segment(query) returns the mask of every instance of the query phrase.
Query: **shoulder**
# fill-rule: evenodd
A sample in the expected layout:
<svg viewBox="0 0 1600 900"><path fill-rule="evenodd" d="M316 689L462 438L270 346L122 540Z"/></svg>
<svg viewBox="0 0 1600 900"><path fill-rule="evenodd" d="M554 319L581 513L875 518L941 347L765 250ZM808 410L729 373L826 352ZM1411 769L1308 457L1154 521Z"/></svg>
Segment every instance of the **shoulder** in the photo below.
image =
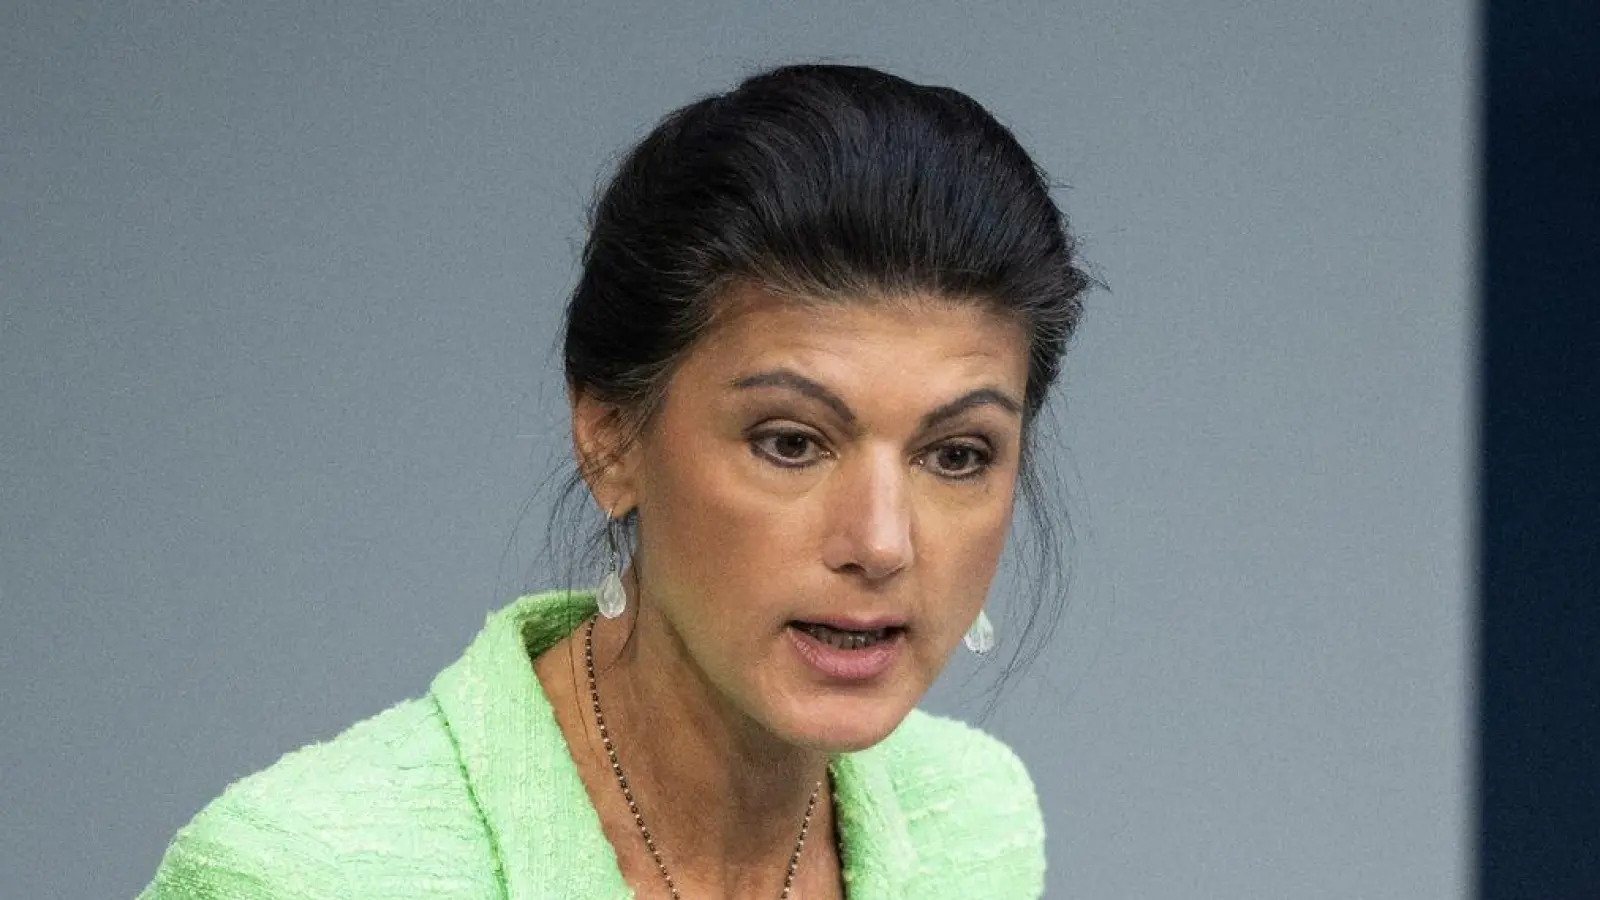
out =
<svg viewBox="0 0 1600 900"><path fill-rule="evenodd" d="M266 769L236 782L176 834L142 900L213 898L217 900L285 900L304 898L386 896L481 896L492 884L472 885L473 877L492 878L494 868L487 834L475 809L448 731L431 697L406 701L356 725L332 740L296 750ZM439 890L412 894L406 885L431 884Z"/></svg>
<svg viewBox="0 0 1600 900"><path fill-rule="evenodd" d="M971 880L973 889L965 896L1040 896L1045 865L1043 818L1033 783L1021 759L1001 741L965 723L915 710L880 747L918 855L921 875L936 879L942 891Z"/></svg>

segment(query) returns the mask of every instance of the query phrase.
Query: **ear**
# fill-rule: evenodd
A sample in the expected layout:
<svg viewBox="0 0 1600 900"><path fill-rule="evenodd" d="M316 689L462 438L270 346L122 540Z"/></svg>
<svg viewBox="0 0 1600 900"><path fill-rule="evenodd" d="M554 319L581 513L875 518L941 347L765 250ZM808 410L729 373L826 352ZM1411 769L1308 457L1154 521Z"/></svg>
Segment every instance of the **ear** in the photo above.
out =
<svg viewBox="0 0 1600 900"><path fill-rule="evenodd" d="M572 412L572 430L574 454L580 474L602 512L619 517L638 505L638 455L635 443L627 441L629 436L623 411L614 405L603 402L588 394L569 389L568 397Z"/></svg>

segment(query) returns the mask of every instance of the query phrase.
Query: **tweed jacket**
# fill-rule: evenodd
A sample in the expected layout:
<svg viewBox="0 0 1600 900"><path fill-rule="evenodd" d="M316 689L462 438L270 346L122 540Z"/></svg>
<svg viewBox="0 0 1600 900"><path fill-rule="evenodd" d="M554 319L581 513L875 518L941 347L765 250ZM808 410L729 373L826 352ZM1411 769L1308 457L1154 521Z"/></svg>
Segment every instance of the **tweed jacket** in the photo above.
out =
<svg viewBox="0 0 1600 900"><path fill-rule="evenodd" d="M141 900L620 900L631 896L530 661L592 614L593 595L559 592L525 597L492 616L462 657L437 676L426 696L400 703L325 743L313 744L234 784L177 833ZM1036 796L1023 766L1001 742L958 722L914 711L891 736L868 750L837 756L831 763L845 887L849 900L1034 899L1043 893L1043 828Z"/></svg>

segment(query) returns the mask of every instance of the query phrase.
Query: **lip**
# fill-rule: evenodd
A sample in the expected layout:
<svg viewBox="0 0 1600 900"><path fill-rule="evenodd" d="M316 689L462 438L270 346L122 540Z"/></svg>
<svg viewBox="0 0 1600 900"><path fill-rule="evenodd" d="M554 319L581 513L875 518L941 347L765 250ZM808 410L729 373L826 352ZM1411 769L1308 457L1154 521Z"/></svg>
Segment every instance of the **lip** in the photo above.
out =
<svg viewBox="0 0 1600 900"><path fill-rule="evenodd" d="M905 619L885 615L867 618L844 615L837 615L791 620L795 622L823 625L837 630L848 631L871 631L890 628L903 629L908 625Z"/></svg>
<svg viewBox="0 0 1600 900"><path fill-rule="evenodd" d="M895 632L879 643L870 647L848 650L833 647L818 640L791 624L786 630L799 657L815 672L832 681L850 683L864 683L880 677L892 666L898 657L905 637L903 629ZM852 630L872 630L879 627L896 627L890 624L871 626L856 624L845 626L835 626L833 621L851 621L847 620L806 620L813 623L845 628Z"/></svg>

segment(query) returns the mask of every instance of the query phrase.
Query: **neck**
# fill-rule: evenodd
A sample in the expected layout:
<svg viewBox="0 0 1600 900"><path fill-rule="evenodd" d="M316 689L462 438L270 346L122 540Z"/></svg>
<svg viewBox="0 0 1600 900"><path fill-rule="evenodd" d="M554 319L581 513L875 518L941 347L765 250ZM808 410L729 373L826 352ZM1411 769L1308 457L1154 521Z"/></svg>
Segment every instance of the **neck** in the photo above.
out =
<svg viewBox="0 0 1600 900"><path fill-rule="evenodd" d="M640 812L681 892L694 895L757 896L777 890L793 852L807 805L820 780L826 779L827 755L783 742L729 705L700 672L667 622L634 604L622 619L598 622L592 635L597 686L608 730ZM584 625L573 638L584 689L577 699L587 721L581 723L603 771L591 789L611 796L613 810L625 802L598 737L582 668ZM831 841L814 839L833 833L831 806L825 785L811 819L800 871L813 870L818 856L832 856ZM649 856L630 812L613 842Z"/></svg>

